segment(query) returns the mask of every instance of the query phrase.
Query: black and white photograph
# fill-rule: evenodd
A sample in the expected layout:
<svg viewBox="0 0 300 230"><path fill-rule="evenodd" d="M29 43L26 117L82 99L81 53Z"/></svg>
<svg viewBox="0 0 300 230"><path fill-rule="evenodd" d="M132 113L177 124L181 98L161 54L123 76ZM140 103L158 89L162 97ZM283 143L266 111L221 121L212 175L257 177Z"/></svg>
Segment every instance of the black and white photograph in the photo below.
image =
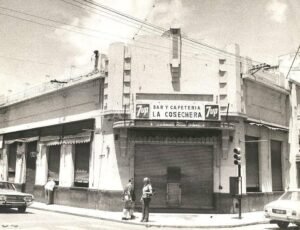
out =
<svg viewBox="0 0 300 230"><path fill-rule="evenodd" d="M29 230L125 230L162 229L259 230L300 229L300 0L0 0L0 229Z"/></svg>

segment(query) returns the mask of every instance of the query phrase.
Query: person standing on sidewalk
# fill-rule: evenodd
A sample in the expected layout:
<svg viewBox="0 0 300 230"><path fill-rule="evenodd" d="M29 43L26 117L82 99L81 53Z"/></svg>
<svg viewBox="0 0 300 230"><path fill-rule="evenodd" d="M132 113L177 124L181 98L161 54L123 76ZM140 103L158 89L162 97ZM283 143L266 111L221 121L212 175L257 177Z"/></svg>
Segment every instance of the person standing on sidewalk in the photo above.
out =
<svg viewBox="0 0 300 230"><path fill-rule="evenodd" d="M129 181L128 186L131 186L131 196L132 200L131 204L130 215L131 219L135 219L134 210L135 206L135 202L136 198L134 188L134 182L133 178L130 180Z"/></svg>
<svg viewBox="0 0 300 230"><path fill-rule="evenodd" d="M123 199L124 203L123 214L122 220L125 220L134 219L133 211L135 198L134 190L133 185L132 179L131 179L126 186L123 193Z"/></svg>
<svg viewBox="0 0 300 230"><path fill-rule="evenodd" d="M53 204L53 191L56 184L55 183L54 179L50 179L45 185L45 196L47 204L47 205L52 204Z"/></svg>
<svg viewBox="0 0 300 230"><path fill-rule="evenodd" d="M151 180L147 177L146 176L143 180L144 184L142 191L142 195L141 199L142 203L142 217L141 222L148 222L149 220L149 207L152 195L152 187L150 181Z"/></svg>

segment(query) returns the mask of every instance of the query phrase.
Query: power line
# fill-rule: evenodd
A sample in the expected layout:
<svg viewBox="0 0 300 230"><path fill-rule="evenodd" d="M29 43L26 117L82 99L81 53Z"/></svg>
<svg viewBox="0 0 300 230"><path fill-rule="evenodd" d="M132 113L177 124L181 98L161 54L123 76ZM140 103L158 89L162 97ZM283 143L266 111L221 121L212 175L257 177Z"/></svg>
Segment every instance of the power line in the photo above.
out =
<svg viewBox="0 0 300 230"><path fill-rule="evenodd" d="M74 27L85 30L87 30L95 32L104 33L103 31L96 30L94 29L81 26L73 25L68 24L64 22L51 19L35 15L20 11L4 7L0 7L2 9L8 10L14 12L26 15L27 16L33 17L44 20L69 26ZM211 46L206 46L212 49L209 51L216 56L218 55L220 58L222 55L213 52L217 51L218 52L222 52L228 57L230 57L226 55L232 55L236 57L241 61L242 61L246 60L240 56L227 52L227 51L216 48L218 50L214 50L215 48ZM59 28L46 24L41 23L34 21L22 18L22 20L28 21L37 24L59 29L67 30L68 31L77 33L82 34L82 33L77 31L71 30L64 28ZM192 42L193 43L187 46L189 46L193 48L197 48L193 46L195 43L199 45L199 44L203 45L203 43L199 43L199 42L193 39L190 39L186 37L182 37L188 41ZM146 23L141 21L140 26L138 32L133 36L135 37L139 31L143 29L144 24L148 25L150 23ZM105 31L105 34L109 34L109 35L117 37L121 37L123 39L127 39L129 38L119 36L112 34L106 33ZM2 13L2 14L10 17L14 17L20 19L19 17L5 14ZM202 48L203 51L203 47L199 46L196 47L198 48ZM60 0L67 3L70 3L64 0ZM79 3L81 3L76 0L72 0ZM260 63L260 62L252 60L254 62ZM85 2L89 2L90 1L84 0ZM88 34L86 35L90 36L92 35ZM80 7L84 9L86 8L82 7ZM110 9L112 8L108 8L106 9ZM130 16L130 18L134 18L132 17ZM205 50L206 52L209 50ZM154 3L153 8L155 5ZM137 21L139 21L138 18Z"/></svg>
<svg viewBox="0 0 300 230"><path fill-rule="evenodd" d="M51 28L63 30L79 34L86 36L92 37L94 38L98 38L95 36L90 34L79 32L81 31L77 31L65 28L55 26L39 22L23 18L13 15L11 15L0 12L0 15L2 15L13 18L24 21L28 22L42 26L48 27Z"/></svg>
<svg viewBox="0 0 300 230"><path fill-rule="evenodd" d="M81 0L88 3L92 5L94 5L111 12L113 13L129 19L144 25L154 28L163 32L167 31L166 29L149 23L136 18L129 15L116 10L112 8L106 6L102 4L93 2L89 0ZM219 52L221 52L225 54L240 58L240 59L244 57L242 57L233 53L223 50L207 44L205 43L200 42L196 40L183 35L182 38L188 41L198 45L203 46L209 49L215 50ZM251 60L258 63L262 63L261 62L253 60Z"/></svg>
<svg viewBox="0 0 300 230"><path fill-rule="evenodd" d="M45 18L40 16L35 15L20 11L8 8L2 7L0 5L0 8L14 12L28 16L52 22L64 25L81 29L86 30L92 31L93 32L104 33L109 34L109 33L91 28L83 27L84 26L73 25L60 21L54 20L49 18ZM4 15L12 17L16 17L16 18L20 19L34 23L50 27L54 27L52 28L67 30L67 29L60 28L55 26L50 26L52 25L45 24L30 20L22 18L20 18L14 15L10 15L4 14ZM114 34L110 34L110 35L119 37L121 37ZM73 32L77 32L75 31L70 31Z"/></svg>
<svg viewBox="0 0 300 230"><path fill-rule="evenodd" d="M194 44L196 43L185 39L183 41L186 45L191 47L195 49L200 49L203 51L208 52L212 55L222 58L226 56L228 60L230 58L235 58L232 60L236 61L235 57L236 58L244 64L248 65L252 65L248 63L249 59L226 51L218 48L215 49L211 46L210 50L206 47L201 46L198 44ZM72 0L72 1L85 6L89 7L98 11L103 12L111 16L108 18L112 19L111 17L115 17L122 18L122 21L138 24L139 26L138 30L142 30L146 32L151 32L149 31L148 31L151 27L148 26L149 23L145 23L148 25L146 26L148 27L142 26L145 25L144 21L137 19L134 21L130 21L125 17L124 19L123 13L117 14L112 14L103 10L102 8L96 8L91 5L87 4L84 4L84 3L77 0ZM90 10L84 7L74 4L71 3L65 0L59 0L71 5L88 11L102 16L107 17L107 15L103 15ZM152 29L152 32L159 32L161 33L167 31L164 29L159 27L159 28L156 27ZM138 27L131 25L127 23L120 22L119 20L117 21L121 23L136 28ZM98 5L89 1L84 1L86 2L97 6ZM251 61L257 63L261 63L261 62L251 59ZM164 37L163 38L170 40L170 38ZM110 10L111 8L106 7ZM130 16L129 16L127 17L134 18ZM107 10L106 8L105 6L105 10ZM113 10L117 12L119 11ZM194 40L197 42L199 41ZM194 46L197 45L196 47ZM219 53L221 52L222 54Z"/></svg>
<svg viewBox="0 0 300 230"><path fill-rule="evenodd" d="M78 31L71 30L66 28L59 27L31 20L23 18L13 15L5 14L0 12L0 14L20 20L32 23L37 24L41 26L44 26L57 29L64 30L69 32L78 33L81 35L92 37L96 38L99 37L91 34L85 33ZM32 14L24 13L23 12L7 8L4 9L12 11L19 13L20 14L24 14L24 15L33 17L52 22L58 23L69 26L87 30L92 30L92 31L101 33L102 37L104 32L102 31L97 30L80 26L71 25L64 22L54 20L37 16ZM134 41L137 43L143 43L162 48L169 50L169 47L161 46L151 43L139 41ZM183 51L183 53L188 53L192 54L197 55L197 53L187 51ZM130 39L127 37L123 37L115 35L109 35L116 37L120 37L124 39ZM146 47L136 46L137 47L141 48L145 48ZM200 60L204 60L199 58L193 57ZM204 61L208 61L210 60L206 60ZM0 7L0 8L4 8L2 7ZM169 52L170 51L166 52L169 53ZM157 51L159 50L154 50Z"/></svg>
<svg viewBox="0 0 300 230"><path fill-rule="evenodd" d="M100 9L87 4L85 4L79 1L75 0L72 1L81 5L78 5L65 0L59 0L69 5L71 5L77 8L84 9L84 10L94 14L96 15L103 16L112 20L128 26L133 28L138 29L140 25L140 24L137 23L133 21L126 19L126 18L115 15L113 15L109 12L104 11ZM150 31L154 32L161 33L161 32L156 30L152 28L144 28L143 31L148 32L150 33ZM85 8L88 7L97 11L99 12L96 12L87 8ZM151 30L149 31L145 31L147 30ZM85 7L82 6L87 6ZM100 12L102 13L99 13Z"/></svg>
<svg viewBox="0 0 300 230"><path fill-rule="evenodd" d="M88 0L83 0L83 1L95 6L99 7L103 9L111 12L117 15L119 15L123 17L127 18L140 24L143 24L149 27L154 28L160 31L164 32L167 30L163 28L149 23L136 18L129 15L116 10L112 8L106 6L102 4L93 2Z"/></svg>
<svg viewBox="0 0 300 230"><path fill-rule="evenodd" d="M286 80L287 79L291 70L296 59L298 53L300 49L300 44L299 46L294 57L288 72L286 76Z"/></svg>
<svg viewBox="0 0 300 230"><path fill-rule="evenodd" d="M28 16L44 20L52 22L57 23L68 26L90 31L94 32L101 33L101 35L106 34L110 36L111 37L115 37L125 39L129 39L129 37L123 37L119 35L109 33L91 28L81 26L73 25L60 21L55 20L27 13L8 8L2 7L0 5L0 8ZM23 18L13 15L11 15L3 13L0 12L0 14L11 17L21 20L37 24L43 26L64 30L66 30L70 32L81 33L79 34L97 37L99 37L100 36L95 36L87 33L83 33L79 31L76 31L68 29L50 25L35 21ZM167 47L159 46L163 48L169 48ZM146 43L149 44L151 43Z"/></svg>
<svg viewBox="0 0 300 230"><path fill-rule="evenodd" d="M129 40L131 38L125 37L120 37L122 36L107 33L94 29L81 26L67 24L67 23L35 15L16 10L8 8L2 7L0 7L0 8L11 11L28 16L40 19L65 25L72 27L78 28L83 30L87 30L95 32L101 33L102 37L101 37L103 40L103 34L108 34L109 37L116 37ZM76 31L65 28L55 26L38 22L31 20L18 17L14 15L11 15L0 13L1 14L21 20L28 22L34 23L39 25L63 30L70 32L76 33L87 36L97 38L95 37L100 37L87 33L83 33L79 31ZM217 56L218 54L213 53L213 50L208 50L202 47L195 47L191 44L192 45L186 45L193 48L194 49L199 49L204 50L208 55L212 55ZM139 41L135 41L135 42L149 44L158 47L164 48L169 50L169 47L161 46L152 43ZM182 53L189 53L194 55L198 55L199 54L193 52L187 51L182 51ZM200 60L205 60L199 58L193 57L194 58ZM166 39L170 40L170 37ZM138 47L143 48L140 46L135 46ZM231 65L229 64L225 63L227 64L225 65ZM187 57L189 56L184 55Z"/></svg>
<svg viewBox="0 0 300 230"><path fill-rule="evenodd" d="M65 28L47 24L24 18L14 15L7 14L0 12L0 15L2 15L16 19L27 22L35 24L42 26L53 28L70 32L77 33L81 35L96 38L104 38L93 34L86 33L80 32L82 31L73 30ZM29 15L33 17L37 17L42 19L45 20L58 23L72 27L76 27L82 29L95 31L94 32L102 33L101 34L103 37L103 34L108 34L110 38L111 37L114 37L126 39L131 39L128 37L124 37L117 35L110 34L105 32L93 29L80 26L72 25L62 22L40 17L35 15L30 14L26 14L24 15ZM168 47L161 46L157 46L159 47L169 49ZM155 45L156 44L147 43L147 44ZM23 13L19 11L18 11L18 13ZM145 43L147 42L139 42L141 43Z"/></svg>
<svg viewBox="0 0 300 230"><path fill-rule="evenodd" d="M152 7L146 16L144 20L144 22L148 22L147 21L149 17L156 5L155 6L156 0L154 0ZM134 35L132 39L134 40L136 36L137 36L140 31L141 30L142 30L144 24L141 24L137 31Z"/></svg>
<svg viewBox="0 0 300 230"><path fill-rule="evenodd" d="M15 57L8 56L2 55L0 55L0 58L9 59L22 62L28 62L42 65L57 66L61 66L59 65L49 63L41 62L28 59L26 59Z"/></svg>

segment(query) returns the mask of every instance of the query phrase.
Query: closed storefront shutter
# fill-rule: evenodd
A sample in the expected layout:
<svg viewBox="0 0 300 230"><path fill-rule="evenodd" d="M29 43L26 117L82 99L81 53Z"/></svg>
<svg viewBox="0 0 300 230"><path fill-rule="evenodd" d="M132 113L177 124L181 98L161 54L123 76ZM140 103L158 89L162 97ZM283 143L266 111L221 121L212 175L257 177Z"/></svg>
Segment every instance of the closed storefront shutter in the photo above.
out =
<svg viewBox="0 0 300 230"><path fill-rule="evenodd" d="M179 208L201 209L212 208L213 206L213 147L208 145L169 145L147 144L137 144L135 148L135 189L138 200L141 196L141 192L143 185L143 177L150 177L152 185L155 190L155 194L151 202L151 207L162 208L175 206ZM176 197L180 196L179 199L175 199ZM180 202L177 204L172 202Z"/></svg>
<svg viewBox="0 0 300 230"><path fill-rule="evenodd" d="M245 146L246 152L246 191L249 192L257 192L260 190L259 185L259 161L258 142L257 143L258 139L257 137L246 136L245 138L246 142Z"/></svg>
<svg viewBox="0 0 300 230"><path fill-rule="evenodd" d="M281 191L283 190L282 181L282 172L281 153L281 142L272 140L271 143L271 157L272 175L272 190L275 191Z"/></svg>
<svg viewBox="0 0 300 230"><path fill-rule="evenodd" d="M79 186L88 187L89 177L89 165L90 147L90 143L87 143L83 144L76 144L75 147L75 171L74 180L75 186Z"/></svg>
<svg viewBox="0 0 300 230"><path fill-rule="evenodd" d="M59 180L59 176L60 160L60 152L61 146L59 145L54 145L52 146L48 146L48 178L50 179L54 179L58 185Z"/></svg>

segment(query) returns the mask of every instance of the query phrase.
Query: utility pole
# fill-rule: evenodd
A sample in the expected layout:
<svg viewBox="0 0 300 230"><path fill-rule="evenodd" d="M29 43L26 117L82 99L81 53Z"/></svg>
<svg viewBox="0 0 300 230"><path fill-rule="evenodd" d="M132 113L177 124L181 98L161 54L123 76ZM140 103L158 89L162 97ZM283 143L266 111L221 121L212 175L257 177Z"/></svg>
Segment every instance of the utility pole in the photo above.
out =
<svg viewBox="0 0 300 230"><path fill-rule="evenodd" d="M300 44L299 46L294 57L288 72L286 76L286 80L287 79L291 70L296 59L298 53L300 49Z"/></svg>

